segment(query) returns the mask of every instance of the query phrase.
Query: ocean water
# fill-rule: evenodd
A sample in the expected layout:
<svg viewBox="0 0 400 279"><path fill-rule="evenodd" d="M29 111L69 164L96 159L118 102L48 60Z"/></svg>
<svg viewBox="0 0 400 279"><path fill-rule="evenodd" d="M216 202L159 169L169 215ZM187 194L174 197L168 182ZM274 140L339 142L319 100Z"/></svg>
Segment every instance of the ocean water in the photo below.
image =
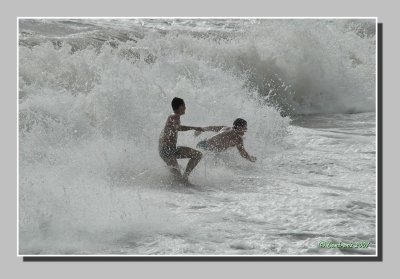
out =
<svg viewBox="0 0 400 279"><path fill-rule="evenodd" d="M359 19L59 19L19 19L19 254L27 255L376 255L376 45L375 20ZM232 149L218 155L206 153L190 177L195 187L184 187L174 184L157 151L158 136L171 110L170 103L174 96L184 98L187 108L181 124L193 126L232 125L234 118L241 117L249 122L244 141L247 151L259 159L253 165ZM196 138L190 131L179 133L178 144L194 147L197 142L214 134L209 131ZM367 248L323 248L320 242L369 243ZM183 170L188 160L179 160Z"/></svg>

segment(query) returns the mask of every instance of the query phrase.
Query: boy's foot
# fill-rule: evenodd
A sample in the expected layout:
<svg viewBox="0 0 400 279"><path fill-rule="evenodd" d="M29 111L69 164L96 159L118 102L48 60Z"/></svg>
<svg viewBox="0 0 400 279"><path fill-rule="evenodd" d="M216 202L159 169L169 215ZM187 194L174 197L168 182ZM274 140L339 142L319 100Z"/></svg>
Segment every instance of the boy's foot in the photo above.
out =
<svg viewBox="0 0 400 279"><path fill-rule="evenodd" d="M174 174L173 173L172 178L175 184L176 183L180 185L185 185L189 183L188 178L183 176L184 175L178 174Z"/></svg>
<svg viewBox="0 0 400 279"><path fill-rule="evenodd" d="M188 177L185 175L183 175L181 181L184 186L194 186L193 184L189 182Z"/></svg>

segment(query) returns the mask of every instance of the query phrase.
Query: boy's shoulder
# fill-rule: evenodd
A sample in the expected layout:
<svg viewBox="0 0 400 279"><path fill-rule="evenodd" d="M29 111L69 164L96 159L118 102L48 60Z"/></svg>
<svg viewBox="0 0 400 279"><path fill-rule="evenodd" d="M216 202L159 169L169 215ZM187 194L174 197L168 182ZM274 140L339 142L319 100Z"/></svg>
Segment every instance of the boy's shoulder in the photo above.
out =
<svg viewBox="0 0 400 279"><path fill-rule="evenodd" d="M231 128L230 132L231 138L235 140L237 144L241 144L243 143L243 139L242 136L241 136L238 134Z"/></svg>
<svg viewBox="0 0 400 279"><path fill-rule="evenodd" d="M221 130L223 135L228 138L233 139L239 142L242 141L242 137L235 132L231 127L226 127Z"/></svg>
<svg viewBox="0 0 400 279"><path fill-rule="evenodd" d="M174 114L176 113L169 115L168 118L169 120L173 120L180 119L180 115L178 114Z"/></svg>
<svg viewBox="0 0 400 279"><path fill-rule="evenodd" d="M180 122L180 115L178 114L172 114L168 116L167 121L167 122L178 123Z"/></svg>

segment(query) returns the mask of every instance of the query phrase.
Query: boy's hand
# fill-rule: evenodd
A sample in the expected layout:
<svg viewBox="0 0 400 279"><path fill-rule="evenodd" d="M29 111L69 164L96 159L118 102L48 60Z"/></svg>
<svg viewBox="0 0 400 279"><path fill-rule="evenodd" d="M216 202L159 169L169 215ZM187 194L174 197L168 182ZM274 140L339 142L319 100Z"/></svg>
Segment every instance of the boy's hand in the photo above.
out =
<svg viewBox="0 0 400 279"><path fill-rule="evenodd" d="M197 129L194 133L195 138L196 137L199 136L202 132L203 131L198 131Z"/></svg>
<svg viewBox="0 0 400 279"><path fill-rule="evenodd" d="M204 128L200 127L196 127L195 129L194 136L197 136L201 134L201 132L204 132L206 130Z"/></svg>
<svg viewBox="0 0 400 279"><path fill-rule="evenodd" d="M254 156L250 156L250 161L252 162L254 162L258 159Z"/></svg>

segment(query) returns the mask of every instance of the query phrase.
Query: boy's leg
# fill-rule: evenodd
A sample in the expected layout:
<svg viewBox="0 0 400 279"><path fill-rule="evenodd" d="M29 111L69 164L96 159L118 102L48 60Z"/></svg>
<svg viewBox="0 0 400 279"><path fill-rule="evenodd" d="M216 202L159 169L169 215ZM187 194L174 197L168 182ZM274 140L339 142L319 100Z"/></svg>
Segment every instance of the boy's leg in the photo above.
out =
<svg viewBox="0 0 400 279"><path fill-rule="evenodd" d="M176 158L179 159L190 158L185 171L182 178L186 179L202 158L202 154L201 152L191 148L182 146L178 146L180 147L177 147Z"/></svg>

